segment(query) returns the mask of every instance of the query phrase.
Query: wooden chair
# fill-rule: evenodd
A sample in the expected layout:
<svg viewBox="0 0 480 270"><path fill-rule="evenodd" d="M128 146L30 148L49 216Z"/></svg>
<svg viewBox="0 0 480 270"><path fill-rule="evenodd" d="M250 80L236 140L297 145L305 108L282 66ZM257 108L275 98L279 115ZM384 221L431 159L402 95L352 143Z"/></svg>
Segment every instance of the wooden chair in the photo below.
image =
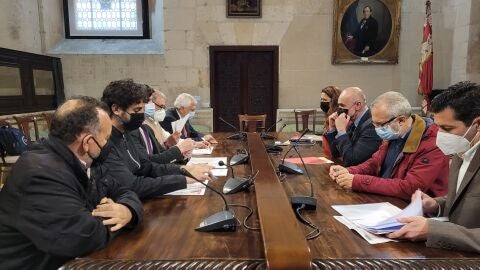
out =
<svg viewBox="0 0 480 270"><path fill-rule="evenodd" d="M31 142L32 140L30 130L30 124L33 123L35 136L35 140L39 142L39 131L36 117L34 116L13 116L16 121L19 128Z"/></svg>
<svg viewBox="0 0 480 270"><path fill-rule="evenodd" d="M49 112L44 112L42 113L44 120L45 120L47 124L47 127L49 130L52 122L53 117L53 113Z"/></svg>
<svg viewBox="0 0 480 270"><path fill-rule="evenodd" d="M240 131L255 132L259 129L265 129L266 114L260 115L251 115L243 114L245 115L240 114L239 117L239 123ZM245 130L245 126L246 124L246 128Z"/></svg>
<svg viewBox="0 0 480 270"><path fill-rule="evenodd" d="M309 120L310 116L313 116L313 129L309 131L315 133L316 112L318 111L314 110L298 110L300 111L294 110L295 116L296 128L297 132L301 132L304 130L309 127ZM301 118L302 124L302 129L299 129L299 118Z"/></svg>

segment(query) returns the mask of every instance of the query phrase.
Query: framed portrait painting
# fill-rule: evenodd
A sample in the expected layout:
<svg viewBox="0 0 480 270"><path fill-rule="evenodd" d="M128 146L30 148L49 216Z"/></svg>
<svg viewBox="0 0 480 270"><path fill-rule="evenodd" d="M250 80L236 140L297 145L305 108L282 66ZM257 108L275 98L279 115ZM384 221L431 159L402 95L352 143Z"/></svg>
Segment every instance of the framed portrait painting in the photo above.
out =
<svg viewBox="0 0 480 270"><path fill-rule="evenodd" d="M400 18L401 0L334 0L333 44L332 57L332 64L398 64L398 55L400 28Z"/></svg>
<svg viewBox="0 0 480 270"><path fill-rule="evenodd" d="M227 0L227 17L232 18L236 18L240 17L247 18L260 18L261 16L261 0Z"/></svg>

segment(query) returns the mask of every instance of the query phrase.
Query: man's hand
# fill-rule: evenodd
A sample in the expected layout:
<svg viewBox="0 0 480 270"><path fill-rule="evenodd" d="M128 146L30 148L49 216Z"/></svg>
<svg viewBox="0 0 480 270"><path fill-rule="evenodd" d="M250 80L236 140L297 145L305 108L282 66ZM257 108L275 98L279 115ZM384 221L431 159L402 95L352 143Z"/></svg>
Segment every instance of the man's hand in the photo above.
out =
<svg viewBox="0 0 480 270"><path fill-rule="evenodd" d="M411 200L412 201L420 194L422 201L422 205L424 214L434 214L438 213L439 207L438 203L432 198L426 194L420 191L417 191L412 195Z"/></svg>
<svg viewBox="0 0 480 270"><path fill-rule="evenodd" d="M210 145L211 144L206 141L196 141L195 144L195 149L204 149L209 147Z"/></svg>
<svg viewBox="0 0 480 270"><path fill-rule="evenodd" d="M346 168L339 165L333 165L330 167L329 176L330 176L332 180L336 180L337 177L342 174L347 173L348 173L348 170Z"/></svg>
<svg viewBox="0 0 480 270"><path fill-rule="evenodd" d="M208 134L204 136L203 139L208 142L212 144L216 144L218 143L216 139L210 134Z"/></svg>
<svg viewBox="0 0 480 270"><path fill-rule="evenodd" d="M122 228L130 222L132 218L132 214L129 208L121 204L118 204L109 198L104 197L92 212L92 215L95 216L104 218L103 223L105 225L114 225L109 229L113 232L118 230Z"/></svg>
<svg viewBox="0 0 480 270"><path fill-rule="evenodd" d="M179 149L181 153L185 153L191 151L195 148L195 141L191 140L193 139L187 138L189 139L180 140L176 145Z"/></svg>
<svg viewBox="0 0 480 270"><path fill-rule="evenodd" d="M348 124L349 124L350 120L350 116L349 116L344 113L340 114L335 120L335 125L338 132L346 132Z"/></svg>
<svg viewBox="0 0 480 270"><path fill-rule="evenodd" d="M415 216L410 217L403 217L397 219L398 221L405 224L402 228L394 232L387 235L388 238L407 239L413 241L423 241L427 239L428 231L428 221L425 217Z"/></svg>
<svg viewBox="0 0 480 270"><path fill-rule="evenodd" d="M207 180L211 180L211 171L214 167L209 165L203 164L195 164L193 165L186 165L181 167L185 169L189 172L189 173L197 179L202 181Z"/></svg>
<svg viewBox="0 0 480 270"><path fill-rule="evenodd" d="M335 121L338 116L337 112L335 112L331 114L328 118L329 127L328 125L329 131L334 131L336 128Z"/></svg>
<svg viewBox="0 0 480 270"><path fill-rule="evenodd" d="M352 189L354 175L347 172L348 173L339 174L341 175L337 176L335 181L336 181L338 185L345 189Z"/></svg>

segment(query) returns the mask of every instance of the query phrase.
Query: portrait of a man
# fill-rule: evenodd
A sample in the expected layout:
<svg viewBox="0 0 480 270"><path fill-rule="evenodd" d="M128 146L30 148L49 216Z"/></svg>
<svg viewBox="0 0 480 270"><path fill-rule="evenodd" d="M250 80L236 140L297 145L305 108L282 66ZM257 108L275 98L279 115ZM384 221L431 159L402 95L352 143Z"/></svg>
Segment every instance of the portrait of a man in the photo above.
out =
<svg viewBox="0 0 480 270"><path fill-rule="evenodd" d="M391 16L386 6L380 0L356 0L347 9L341 23L341 29L342 39L344 44L348 50L357 56L364 57L368 57L374 55L383 49L387 43L391 33Z"/></svg>
<svg viewBox="0 0 480 270"><path fill-rule="evenodd" d="M227 17L261 17L261 0L227 0Z"/></svg>

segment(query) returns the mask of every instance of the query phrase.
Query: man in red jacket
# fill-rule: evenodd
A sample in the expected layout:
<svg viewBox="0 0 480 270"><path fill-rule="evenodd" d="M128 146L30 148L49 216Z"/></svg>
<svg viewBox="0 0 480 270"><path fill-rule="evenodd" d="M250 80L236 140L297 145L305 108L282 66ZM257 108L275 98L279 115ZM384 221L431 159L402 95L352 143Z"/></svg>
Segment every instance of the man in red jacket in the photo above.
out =
<svg viewBox="0 0 480 270"><path fill-rule="evenodd" d="M410 200L412 194L418 189L432 196L444 196L447 192L449 159L436 145L436 139L438 128L431 119L421 117L411 113L411 107L408 101L402 94L395 92L388 92L381 95L373 102L371 107L373 124L377 133L384 141L377 152L368 160L356 166L346 168L336 165L330 167L330 177L342 187L348 189L385 195Z"/></svg>

